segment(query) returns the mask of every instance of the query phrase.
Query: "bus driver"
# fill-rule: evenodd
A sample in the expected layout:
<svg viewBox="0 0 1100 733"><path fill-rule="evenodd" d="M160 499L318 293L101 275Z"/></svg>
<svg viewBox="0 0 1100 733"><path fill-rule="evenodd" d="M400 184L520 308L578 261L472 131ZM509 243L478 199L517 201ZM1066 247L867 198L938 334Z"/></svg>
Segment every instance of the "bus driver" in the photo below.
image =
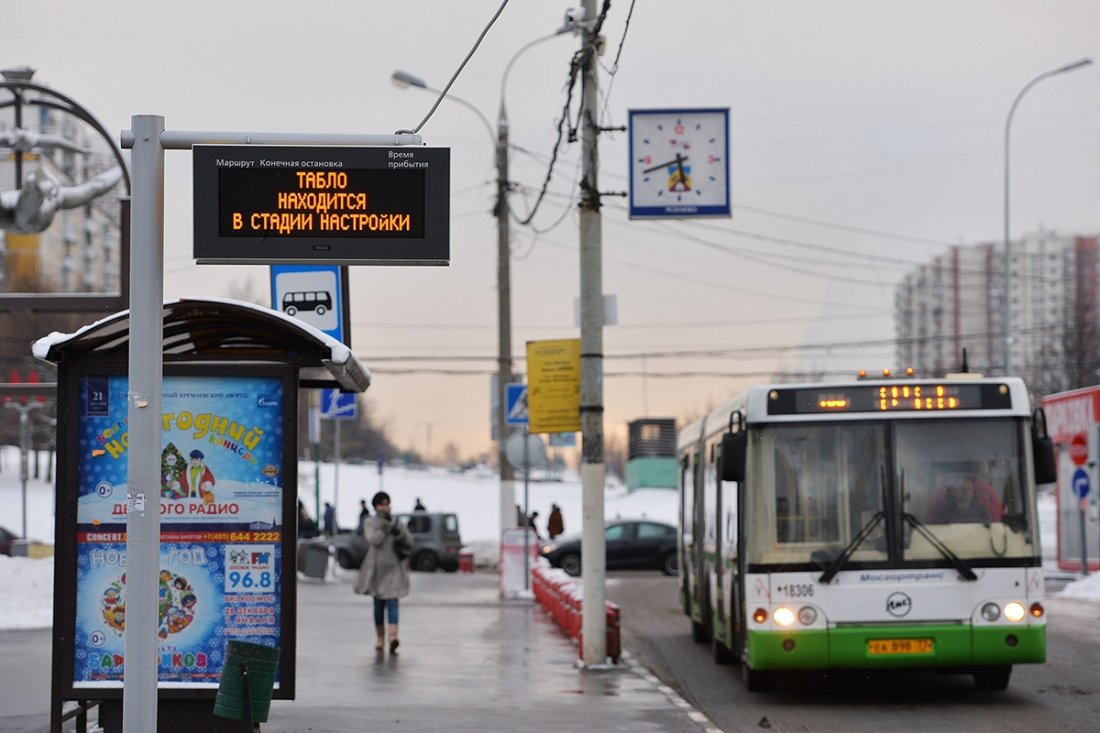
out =
<svg viewBox="0 0 1100 733"><path fill-rule="evenodd" d="M928 513L928 523L933 524L968 523L986 523L1002 521L1004 513L1003 504L990 485L983 480L973 475L950 475L936 493Z"/></svg>

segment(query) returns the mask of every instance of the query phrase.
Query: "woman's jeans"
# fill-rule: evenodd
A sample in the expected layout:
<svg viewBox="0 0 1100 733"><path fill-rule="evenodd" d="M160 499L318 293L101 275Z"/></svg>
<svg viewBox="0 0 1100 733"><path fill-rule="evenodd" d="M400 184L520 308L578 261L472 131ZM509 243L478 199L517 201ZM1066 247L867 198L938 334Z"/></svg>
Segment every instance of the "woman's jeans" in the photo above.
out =
<svg viewBox="0 0 1100 733"><path fill-rule="evenodd" d="M384 611L388 616L388 623L392 626L397 626L399 617L398 606L398 599L382 599L374 597L374 620L376 628L384 625Z"/></svg>

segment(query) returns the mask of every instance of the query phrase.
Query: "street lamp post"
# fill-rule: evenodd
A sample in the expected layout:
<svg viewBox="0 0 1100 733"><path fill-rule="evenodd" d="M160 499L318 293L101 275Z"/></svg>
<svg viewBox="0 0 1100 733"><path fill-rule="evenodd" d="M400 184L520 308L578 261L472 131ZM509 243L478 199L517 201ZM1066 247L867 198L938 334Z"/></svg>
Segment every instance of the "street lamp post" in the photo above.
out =
<svg viewBox="0 0 1100 733"><path fill-rule="evenodd" d="M1003 276L1003 325L1004 371L1005 375L1011 375L1011 319L1010 280L1011 251L1010 232L1010 155L1010 137L1011 125L1016 108L1025 94L1038 83L1048 78L1082 68L1091 64L1093 60L1085 58L1039 75L1024 86L1013 101L1006 120L1004 138L1004 227Z"/></svg>
<svg viewBox="0 0 1100 733"><path fill-rule="evenodd" d="M497 196L493 211L497 221L498 341L496 407L493 419L496 427L500 484L500 531L515 525L517 519L514 507L514 469L506 457L504 447L511 430L505 417L507 409L506 398L507 386L513 379L510 266L509 149L509 128L505 104L507 79L516 60L526 51L536 45L574 30L577 25L568 21L554 33L529 42L518 50L507 63L501 79L499 112L495 134L485 115L475 106L466 100L447 92L446 98L471 110L488 130L494 150L494 159L497 172ZM401 88L413 87L436 93L441 93L417 77L404 71L398 70L392 73L391 80Z"/></svg>

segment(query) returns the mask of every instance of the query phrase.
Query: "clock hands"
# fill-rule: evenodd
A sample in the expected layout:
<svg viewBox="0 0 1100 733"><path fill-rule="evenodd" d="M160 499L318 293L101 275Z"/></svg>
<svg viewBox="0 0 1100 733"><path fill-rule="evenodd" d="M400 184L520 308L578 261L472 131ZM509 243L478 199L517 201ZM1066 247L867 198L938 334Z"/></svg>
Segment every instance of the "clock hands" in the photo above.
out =
<svg viewBox="0 0 1100 733"><path fill-rule="evenodd" d="M650 173L675 164L682 173L683 168L682 163L688 160L688 156L684 156L678 153L677 153L676 158L672 160L644 169L643 168L643 173Z"/></svg>

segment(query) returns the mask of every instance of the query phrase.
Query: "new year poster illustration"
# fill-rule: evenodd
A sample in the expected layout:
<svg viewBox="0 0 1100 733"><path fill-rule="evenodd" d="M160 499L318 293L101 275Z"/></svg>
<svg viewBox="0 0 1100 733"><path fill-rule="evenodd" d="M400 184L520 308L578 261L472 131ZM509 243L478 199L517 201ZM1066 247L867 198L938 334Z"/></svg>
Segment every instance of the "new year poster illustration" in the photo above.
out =
<svg viewBox="0 0 1100 733"><path fill-rule="evenodd" d="M279 377L164 377L162 452L160 456L161 534L161 566L159 588L159 680L161 687L217 687L227 639L279 646L282 588L284 383ZM78 468L77 569L74 687L114 687L122 685L124 665L127 456L127 378L122 376L82 377Z"/></svg>

